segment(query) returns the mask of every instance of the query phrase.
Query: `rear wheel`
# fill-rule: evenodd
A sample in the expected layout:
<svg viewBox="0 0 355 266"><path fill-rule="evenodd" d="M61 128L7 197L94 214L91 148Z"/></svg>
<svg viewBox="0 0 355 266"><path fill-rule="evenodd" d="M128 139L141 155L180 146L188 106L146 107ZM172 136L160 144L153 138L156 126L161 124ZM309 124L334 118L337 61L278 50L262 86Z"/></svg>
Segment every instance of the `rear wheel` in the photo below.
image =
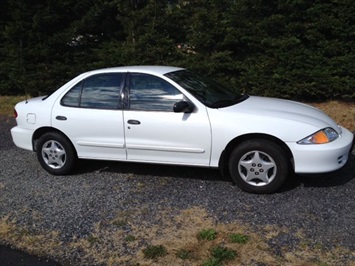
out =
<svg viewBox="0 0 355 266"><path fill-rule="evenodd" d="M74 166L75 162L77 158L75 150L70 142L66 137L59 133L55 132L50 132L41 136L37 144L37 157L40 163L45 170L50 173L54 175L65 175L70 173Z"/></svg>
<svg viewBox="0 0 355 266"><path fill-rule="evenodd" d="M289 163L286 154L282 148L273 142L266 140L248 140L235 147L231 154L229 161L229 170L233 181L243 190L248 192L261 194L262 193L272 193L279 189L286 179L289 172Z"/></svg>

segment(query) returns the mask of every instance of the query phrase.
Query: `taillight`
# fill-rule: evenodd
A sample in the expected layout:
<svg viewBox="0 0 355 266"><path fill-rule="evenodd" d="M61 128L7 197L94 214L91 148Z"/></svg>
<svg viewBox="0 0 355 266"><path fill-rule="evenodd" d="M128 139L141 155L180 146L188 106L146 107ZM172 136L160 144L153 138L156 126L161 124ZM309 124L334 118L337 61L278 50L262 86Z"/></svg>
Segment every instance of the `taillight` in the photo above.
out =
<svg viewBox="0 0 355 266"><path fill-rule="evenodd" d="M16 110L14 108L14 117L17 118L18 116L18 114Z"/></svg>

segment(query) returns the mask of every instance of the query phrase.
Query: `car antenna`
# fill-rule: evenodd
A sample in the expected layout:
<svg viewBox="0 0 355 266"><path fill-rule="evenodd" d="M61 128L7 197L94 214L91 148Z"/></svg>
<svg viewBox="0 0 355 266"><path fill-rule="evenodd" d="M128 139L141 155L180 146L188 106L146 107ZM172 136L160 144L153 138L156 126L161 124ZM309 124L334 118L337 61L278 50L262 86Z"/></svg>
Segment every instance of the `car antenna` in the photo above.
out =
<svg viewBox="0 0 355 266"><path fill-rule="evenodd" d="M28 96L26 88L24 89L25 95L25 102L27 105L28 101Z"/></svg>

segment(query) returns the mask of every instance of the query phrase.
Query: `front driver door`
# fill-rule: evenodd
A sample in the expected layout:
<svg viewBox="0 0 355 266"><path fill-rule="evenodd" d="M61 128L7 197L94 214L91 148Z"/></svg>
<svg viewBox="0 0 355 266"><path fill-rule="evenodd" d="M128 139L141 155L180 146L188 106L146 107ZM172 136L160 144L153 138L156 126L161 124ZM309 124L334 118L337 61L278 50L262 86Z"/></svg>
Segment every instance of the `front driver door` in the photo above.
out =
<svg viewBox="0 0 355 266"><path fill-rule="evenodd" d="M127 84L129 101L128 107L124 112L124 124L127 159L131 161L160 162L164 163L198 165L209 165L210 159L211 131L208 116L205 107L199 108L195 107L193 113L175 113L173 110L174 103L183 100L184 96L181 92L168 82L162 78L146 74L131 73L129 81Z"/></svg>

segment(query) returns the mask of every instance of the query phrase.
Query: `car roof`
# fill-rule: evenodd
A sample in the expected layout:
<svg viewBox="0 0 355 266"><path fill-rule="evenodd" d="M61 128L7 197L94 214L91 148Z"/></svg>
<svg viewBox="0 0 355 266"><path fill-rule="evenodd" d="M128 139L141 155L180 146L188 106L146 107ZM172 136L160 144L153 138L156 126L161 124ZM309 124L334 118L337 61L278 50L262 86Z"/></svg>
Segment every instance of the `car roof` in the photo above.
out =
<svg viewBox="0 0 355 266"><path fill-rule="evenodd" d="M119 72L135 72L151 74L156 74L163 75L167 73L177 71L185 69L184 68L169 66L159 66L147 65L143 65L141 66L124 66L107 68L94 70L87 72L88 73L93 74Z"/></svg>

